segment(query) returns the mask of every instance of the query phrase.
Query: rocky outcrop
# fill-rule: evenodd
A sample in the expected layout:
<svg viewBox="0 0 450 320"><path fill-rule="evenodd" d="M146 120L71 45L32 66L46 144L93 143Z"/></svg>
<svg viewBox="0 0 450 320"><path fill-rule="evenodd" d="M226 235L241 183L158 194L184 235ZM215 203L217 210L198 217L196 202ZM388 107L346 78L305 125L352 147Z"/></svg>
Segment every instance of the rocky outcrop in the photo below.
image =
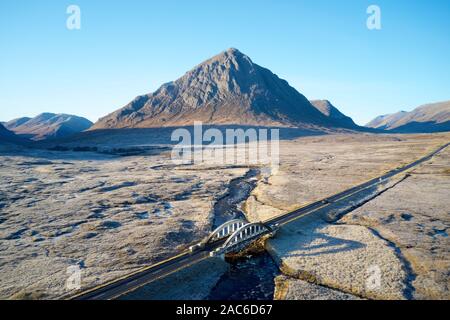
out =
<svg viewBox="0 0 450 320"><path fill-rule="evenodd" d="M358 127L351 118L347 116L341 112L327 100L310 100L311 104L324 115L329 118L336 122L341 127L355 129L359 128Z"/></svg>

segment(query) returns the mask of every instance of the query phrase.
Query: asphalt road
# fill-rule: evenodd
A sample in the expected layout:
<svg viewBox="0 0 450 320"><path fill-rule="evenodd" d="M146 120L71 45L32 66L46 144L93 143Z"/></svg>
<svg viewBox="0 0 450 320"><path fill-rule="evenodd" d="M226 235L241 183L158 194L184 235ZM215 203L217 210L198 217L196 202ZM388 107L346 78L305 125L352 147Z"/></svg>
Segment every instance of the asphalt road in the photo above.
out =
<svg viewBox="0 0 450 320"><path fill-rule="evenodd" d="M203 250L195 252L185 252L161 262L144 268L132 274L82 293L71 298L77 300L108 300L117 298L140 287L204 260L209 258L209 253L223 244L227 239L223 239L205 247ZM276 217L265 222L267 224L272 225L276 224L283 225L311 214L330 205L334 202L345 200L349 196L354 195L367 189L375 186L383 181L408 170L430 159L435 155L450 145L450 142L426 156L403 167L392 170L381 176L359 185L319 201L310 204L292 212Z"/></svg>

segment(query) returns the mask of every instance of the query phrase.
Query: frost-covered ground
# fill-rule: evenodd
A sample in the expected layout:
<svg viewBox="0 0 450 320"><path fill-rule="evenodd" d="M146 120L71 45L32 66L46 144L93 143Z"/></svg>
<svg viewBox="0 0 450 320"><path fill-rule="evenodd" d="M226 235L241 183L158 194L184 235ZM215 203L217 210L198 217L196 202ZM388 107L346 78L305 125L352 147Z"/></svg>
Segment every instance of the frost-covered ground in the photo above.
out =
<svg viewBox="0 0 450 320"><path fill-rule="evenodd" d="M29 150L0 146L0 298L60 298L73 294L66 287L67 267L78 266L81 271L82 289L88 288L118 277L180 251L207 234L211 229L214 203L225 193L231 180L245 175L249 169L235 166L176 166L171 163L168 152L163 149L143 155L125 157L87 152ZM447 263L442 257L448 249L447 230L435 221L444 219L435 212L448 202L448 186L438 184L448 181L448 170L446 175L434 181L425 180L433 175L424 175L422 181L414 175L357 210L360 214L347 225L344 219L338 223L306 228L304 233L295 234L301 229L283 230L278 240L280 246L295 250L302 261L291 259L293 268L305 269L304 263L324 271L320 279L332 279L336 290L303 282L291 276L277 280L279 298L378 298L384 296L366 295L360 289L364 283L361 279L350 291L352 269L362 274L371 261L381 258L387 269L398 270L393 276L392 298L404 297L404 293L411 285L409 270L402 259L415 256L418 261L431 252L436 264L421 265L424 277L416 276L414 284L417 288L413 297L427 296L424 288L448 282ZM263 179L243 206L250 220L263 220L355 185L422 156L450 139L448 134L430 135L337 135L295 138L280 142L281 166L279 171ZM395 189L412 182L423 201L423 215L407 220L398 211L388 222L370 226L378 230L379 235L364 225L367 212L358 211L389 194L397 200ZM178 275L175 291L158 292L158 282L144 290L152 296L156 291L163 297L183 298L182 294L192 287L192 277L186 274L186 284ZM223 268L213 267L217 271L202 280L200 271L194 268L195 279L205 282L197 287L199 291L186 297L203 298L220 276ZM406 245L415 247L400 256L390 242L403 235L391 226L417 230ZM332 238L332 245L344 246L348 249L335 255L345 260L340 269L330 268L336 262L325 248L325 242ZM432 234L434 241L420 247L413 240L422 238L423 232ZM410 194L399 192L398 199L410 204ZM384 221L382 209L370 221ZM435 205L426 207L427 197L432 195ZM404 208L393 200L391 210ZM439 269L432 281L427 275ZM319 236L311 238L308 229ZM331 277L326 270L334 270ZM304 255L313 257L305 260Z"/></svg>
<svg viewBox="0 0 450 320"><path fill-rule="evenodd" d="M397 167L411 162L432 151L444 143L450 140L450 134L438 134L432 135L333 135L301 138L291 141L281 141L280 146L280 160L281 164L279 172L268 179L266 183L261 183L253 193L253 197L249 203L255 210L249 214L254 220L266 219L278 213L286 212L306 204L326 197L371 179Z"/></svg>
<svg viewBox="0 0 450 320"><path fill-rule="evenodd" d="M447 149L411 172L411 176L388 191L349 214L340 221L341 224L351 226L362 226L370 229L380 238L390 242L392 247L396 248L406 264L407 279L410 291L410 297L417 299L450 299L450 210L449 206L450 194L450 151L448 147Z"/></svg>
<svg viewBox="0 0 450 320"><path fill-rule="evenodd" d="M55 298L74 293L66 289L67 271L69 266L78 266L81 271L82 288L88 288L128 273L140 267L177 252L206 235L211 229L212 209L216 199L226 192L229 181L244 175L248 170L237 168L189 168L173 166L166 155L153 156L119 157L87 153L32 151L16 151L12 154L0 154L0 298Z"/></svg>
<svg viewBox="0 0 450 320"><path fill-rule="evenodd" d="M358 298L381 299L406 299L449 298L449 261L450 245L448 237L449 218L448 201L450 197L450 152L448 148L428 162L413 170L411 176L397 177L376 188L370 189L363 194L351 197L329 209L319 211L316 215L308 219L300 219L282 228L277 236L266 244L269 251L279 265L284 275L277 278L276 298L285 299L337 299ZM396 167L411 162L450 140L449 134L437 135L405 136L380 136L369 138L364 136L305 138L302 144L292 145L282 153L282 164L279 172L257 187L247 202L248 216L253 220L265 219L280 214L314 200L320 199L372 178ZM379 273L381 279L373 288L370 283ZM354 210L339 220L339 212Z"/></svg>

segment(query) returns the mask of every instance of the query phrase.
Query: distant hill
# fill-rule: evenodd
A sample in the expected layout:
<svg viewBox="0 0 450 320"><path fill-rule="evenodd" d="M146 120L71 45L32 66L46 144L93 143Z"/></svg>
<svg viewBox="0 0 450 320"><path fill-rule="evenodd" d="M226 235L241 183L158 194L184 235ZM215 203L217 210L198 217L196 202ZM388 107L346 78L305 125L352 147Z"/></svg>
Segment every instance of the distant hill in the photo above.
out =
<svg viewBox="0 0 450 320"><path fill-rule="evenodd" d="M401 111L397 113L380 116L376 118L367 124L367 127L398 132L409 133L426 133L450 131L450 100L442 102L424 105L417 108L410 112Z"/></svg>
<svg viewBox="0 0 450 320"><path fill-rule="evenodd" d="M27 117L22 117L20 118L14 119L10 121L3 123L3 124L9 128L15 128L19 126L32 119L33 118Z"/></svg>
<svg viewBox="0 0 450 320"><path fill-rule="evenodd" d="M27 141L27 139L22 138L18 136L11 131L5 128L3 124L0 123L0 142L15 143L20 143L18 144L26 143Z"/></svg>
<svg viewBox="0 0 450 320"><path fill-rule="evenodd" d="M9 137L13 137L16 135L13 132L7 129L1 124L0 125L0 137L4 138Z"/></svg>
<svg viewBox="0 0 450 320"><path fill-rule="evenodd" d="M144 128L192 125L194 121L200 121L206 124L223 125L221 124L271 126L289 126L303 128L318 127L341 127L344 119L337 117L324 115L319 111L300 93L285 81L267 69L256 64L247 56L236 49L232 48L202 63L177 80L163 85L153 93L143 95L136 98L124 107L100 119L91 129ZM348 119L343 127L348 128ZM333 115L338 114L333 110Z"/></svg>
<svg viewBox="0 0 450 320"><path fill-rule="evenodd" d="M351 118L345 115L341 112L327 100L310 100L311 104L324 115L334 121L341 127L354 129L358 127Z"/></svg>
<svg viewBox="0 0 450 320"><path fill-rule="evenodd" d="M43 113L33 118L26 117L15 119L5 123L4 125L7 129L12 131L17 135L35 140L40 140L65 137L88 129L92 126L92 122L84 118L72 115L48 113Z"/></svg>
<svg viewBox="0 0 450 320"><path fill-rule="evenodd" d="M402 118L408 112L404 111L399 111L399 112L391 114L382 115L377 117L371 121L367 124L366 123L366 127L375 128L379 128L377 129L385 130L383 129L389 130L389 125L394 123L398 120Z"/></svg>

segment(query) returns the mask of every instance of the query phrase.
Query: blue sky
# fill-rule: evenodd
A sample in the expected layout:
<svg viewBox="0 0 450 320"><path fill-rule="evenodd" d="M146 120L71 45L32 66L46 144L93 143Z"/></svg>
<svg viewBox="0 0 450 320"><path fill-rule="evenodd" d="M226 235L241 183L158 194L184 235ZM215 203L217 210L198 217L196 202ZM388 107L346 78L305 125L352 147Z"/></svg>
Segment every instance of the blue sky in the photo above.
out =
<svg viewBox="0 0 450 320"><path fill-rule="evenodd" d="M364 124L375 116L400 110L410 110L421 104L450 99L450 1L362 0L279 0L275 1L253 0L184 0L144 1L59 0L1 0L0 5L0 121L22 116L33 116L42 112L71 113L87 117L92 121L123 106L136 96L156 90L161 84L176 79L200 62L230 47L235 47L252 58L254 62L270 69L310 99L326 98L360 124ZM375 4L381 8L382 30L371 31L366 28L367 6ZM66 9L72 3L81 8L81 30L67 30L66 25Z"/></svg>

